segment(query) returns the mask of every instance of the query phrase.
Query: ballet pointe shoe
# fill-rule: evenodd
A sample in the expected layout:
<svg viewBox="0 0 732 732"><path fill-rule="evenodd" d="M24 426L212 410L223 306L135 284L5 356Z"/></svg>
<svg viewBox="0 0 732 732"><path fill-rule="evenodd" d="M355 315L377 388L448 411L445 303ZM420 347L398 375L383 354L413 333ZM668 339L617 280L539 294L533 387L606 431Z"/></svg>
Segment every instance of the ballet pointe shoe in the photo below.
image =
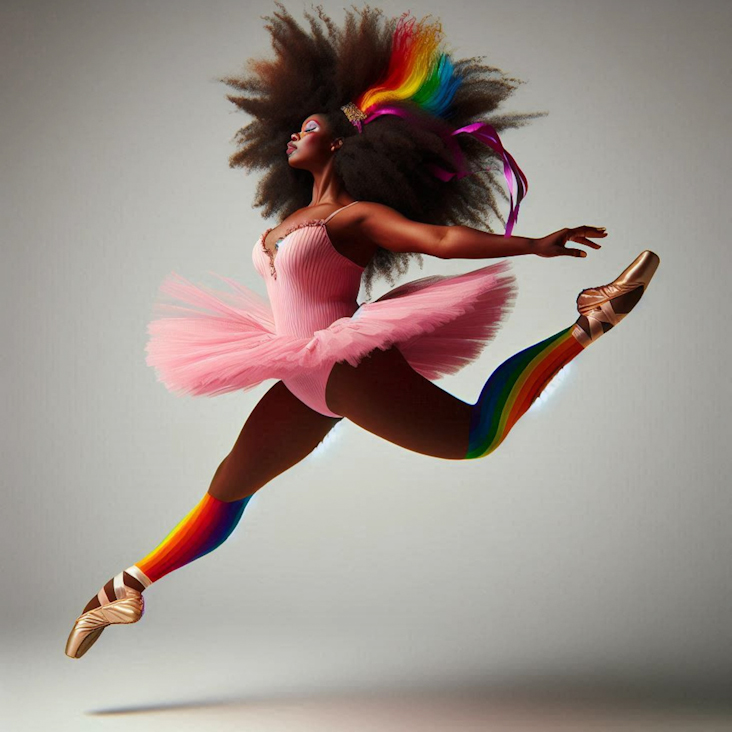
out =
<svg viewBox="0 0 732 732"><path fill-rule="evenodd" d="M630 312L637 302L633 303L629 311L625 313L618 312L613 308L612 301L637 289L642 288L638 296L638 301L645 292L659 265L660 259L654 252L647 250L641 253L619 276L609 284L583 290L577 298L577 308L579 313L587 319L590 331L589 335L580 325L576 323L574 333L581 345L585 347L596 340L605 332L618 323Z"/></svg>
<svg viewBox="0 0 732 732"><path fill-rule="evenodd" d="M65 652L70 658L81 658L96 641L107 626L115 624L131 624L139 621L144 612L144 602L141 592L126 586L123 581L122 571L113 580L115 599L110 601L102 587L98 595L101 605L82 614L75 622L67 641Z"/></svg>

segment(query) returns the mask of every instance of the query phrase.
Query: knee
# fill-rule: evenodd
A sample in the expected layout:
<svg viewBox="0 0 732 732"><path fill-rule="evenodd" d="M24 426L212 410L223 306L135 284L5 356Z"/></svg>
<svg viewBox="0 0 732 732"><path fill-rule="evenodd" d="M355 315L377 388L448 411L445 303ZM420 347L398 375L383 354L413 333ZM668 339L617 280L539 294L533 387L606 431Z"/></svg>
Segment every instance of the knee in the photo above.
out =
<svg viewBox="0 0 732 732"><path fill-rule="evenodd" d="M250 480L242 479L242 477L237 475L229 455L222 462L216 470L211 482L208 492L213 497L223 501L229 502L237 500L253 495L261 486L253 484Z"/></svg>

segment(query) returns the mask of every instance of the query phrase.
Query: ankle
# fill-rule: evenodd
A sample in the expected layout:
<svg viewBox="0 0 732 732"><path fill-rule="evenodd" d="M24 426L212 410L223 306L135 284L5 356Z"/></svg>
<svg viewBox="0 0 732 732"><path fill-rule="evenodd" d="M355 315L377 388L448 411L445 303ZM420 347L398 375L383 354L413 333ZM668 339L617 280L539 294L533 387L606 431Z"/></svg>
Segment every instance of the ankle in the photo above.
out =
<svg viewBox="0 0 732 732"><path fill-rule="evenodd" d="M92 599L87 604L83 612L114 602L127 596L134 593L140 594L153 582L134 565L108 581Z"/></svg>
<svg viewBox="0 0 732 732"><path fill-rule="evenodd" d="M125 586L138 592L142 593L146 589L148 585L145 585L127 572L127 571L123 571L123 581Z"/></svg>
<svg viewBox="0 0 732 732"><path fill-rule="evenodd" d="M122 579L125 586L137 591L141 593L152 584L152 580L136 565L132 565L122 572Z"/></svg>
<svg viewBox="0 0 732 732"><path fill-rule="evenodd" d="M573 334L584 347L613 328L613 324L607 321L599 322L593 330L589 319L584 315L580 315L574 324L573 330Z"/></svg>
<svg viewBox="0 0 732 732"><path fill-rule="evenodd" d="M577 300L580 316L574 324L573 334L579 343L585 348L609 331L631 312L641 298L645 288L641 285L623 290L611 284L601 288L592 288L581 292ZM621 293L610 297L613 289Z"/></svg>

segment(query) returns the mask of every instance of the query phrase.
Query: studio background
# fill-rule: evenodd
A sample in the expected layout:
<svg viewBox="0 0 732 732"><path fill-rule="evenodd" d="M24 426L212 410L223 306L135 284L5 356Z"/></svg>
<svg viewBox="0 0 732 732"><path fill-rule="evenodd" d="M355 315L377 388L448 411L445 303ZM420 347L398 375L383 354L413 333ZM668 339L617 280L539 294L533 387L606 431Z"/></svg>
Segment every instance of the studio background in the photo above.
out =
<svg viewBox="0 0 732 732"><path fill-rule="evenodd" d="M261 16L273 11L271 2L38 2L5 1L0 12L2 217L3 422L2 605L0 689L12 719L27 722L53 711L56 729L75 729L84 710L331 689L397 689L410 687L591 688L719 699L732 672L729 396L728 282L730 267L730 3L578 0L379 4L389 15L433 13L442 19L448 45L458 58L478 55L524 81L504 109L550 114L502 137L530 181L515 234L538 237L565 226L606 225L609 237L584 260L513 258L519 298L502 331L477 362L437 384L472 403L489 374L502 360L573 322L578 291L612 280L644 248L656 250L662 263L649 292L630 318L571 364L496 453L482 460L454 462L412 454L343 421L311 457L258 492L231 538L219 550L164 578L146 593L146 615L136 626L109 629L84 659L71 662L62 651L73 621L102 583L152 550L201 497L252 409L273 381L249 391L210 398L179 398L166 391L145 362L146 329L159 284L170 271L215 287L214 271L265 294L251 260L252 246L268 222L252 206L257 178L227 167L234 133L249 119L228 102L218 76L239 71L248 57L271 54ZM399 281L477 268L477 261L426 259ZM323 7L340 24L343 7L327 0ZM392 286L379 279L374 299ZM300 19L303 4L286 5Z"/></svg>

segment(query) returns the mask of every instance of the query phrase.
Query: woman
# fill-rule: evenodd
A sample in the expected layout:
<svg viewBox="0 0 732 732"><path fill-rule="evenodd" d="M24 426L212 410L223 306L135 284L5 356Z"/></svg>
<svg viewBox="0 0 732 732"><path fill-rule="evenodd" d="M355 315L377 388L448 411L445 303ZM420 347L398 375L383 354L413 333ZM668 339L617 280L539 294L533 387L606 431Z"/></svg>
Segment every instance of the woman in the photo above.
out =
<svg viewBox="0 0 732 732"><path fill-rule="evenodd" d="M184 302L185 306L160 303L167 315L151 322L148 360L170 390L206 396L250 387L268 378L280 379L256 405L202 500L150 554L110 580L87 605L68 636L66 655L81 658L107 625L137 622L143 614L142 592L161 577L217 548L233 531L253 493L308 455L342 417L408 450L446 459L469 459L487 455L498 446L557 371L629 313L645 291L659 262L657 255L644 251L612 284L583 291L578 298L578 321L510 358L491 375L474 405L456 398L431 382L472 362L494 334L513 294L513 282L502 263L455 276L424 278L397 288L378 300L357 306L356 298L363 279L369 292L374 275L402 271L409 256L481 259L532 254L543 257L586 256L586 251L566 246L572 241L596 250L606 231L592 226L564 229L537 239L510 235L527 182L495 130L522 124L529 116L504 116L476 122L475 117L493 111L515 88L515 81L473 59L456 63L440 49L440 25L407 17L387 21L378 10L352 11L341 30L320 10L306 33L282 7L269 20L276 60L252 62L249 76L223 79L241 93L229 99L255 119L238 133L239 148L230 165L265 170L256 204L285 218L255 242L252 261L266 284L270 304L226 277L234 293L200 288L173 274L160 290ZM510 212L504 237L466 225L480 222L486 206L500 217L493 193L500 189L492 172L479 169L499 160L511 190Z"/></svg>

